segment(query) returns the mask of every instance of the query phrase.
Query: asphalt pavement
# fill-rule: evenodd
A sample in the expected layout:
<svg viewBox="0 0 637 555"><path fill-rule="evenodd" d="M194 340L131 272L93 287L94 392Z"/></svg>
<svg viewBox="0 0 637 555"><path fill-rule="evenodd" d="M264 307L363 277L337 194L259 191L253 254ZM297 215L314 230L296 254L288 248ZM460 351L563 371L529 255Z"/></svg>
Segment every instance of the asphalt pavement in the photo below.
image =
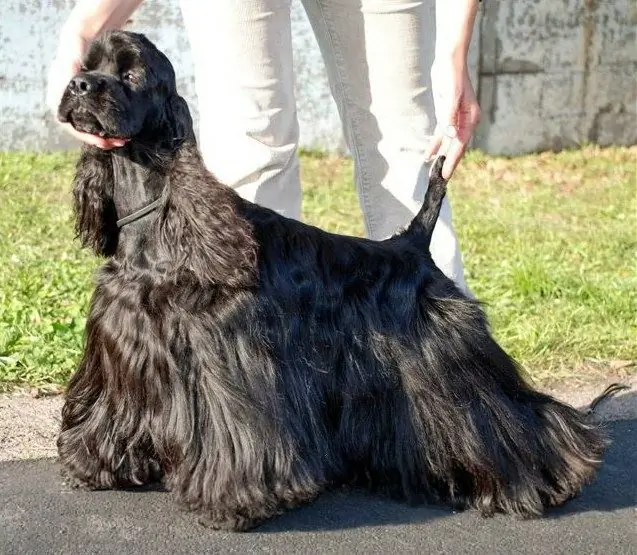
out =
<svg viewBox="0 0 637 555"><path fill-rule="evenodd" d="M431 553L510 554L514 553L637 554L637 419L610 423L613 441L596 481L564 507L552 510L542 518L526 521L503 515L484 519L473 510L455 514L450 509L428 506L412 507L361 493L332 493L323 495L312 505L287 513L251 532L244 534L216 532L199 525L195 515L183 512L161 488L127 491L84 492L71 490L62 483L57 463L52 459L0 462L0 554L98 553L102 554L291 553Z"/></svg>

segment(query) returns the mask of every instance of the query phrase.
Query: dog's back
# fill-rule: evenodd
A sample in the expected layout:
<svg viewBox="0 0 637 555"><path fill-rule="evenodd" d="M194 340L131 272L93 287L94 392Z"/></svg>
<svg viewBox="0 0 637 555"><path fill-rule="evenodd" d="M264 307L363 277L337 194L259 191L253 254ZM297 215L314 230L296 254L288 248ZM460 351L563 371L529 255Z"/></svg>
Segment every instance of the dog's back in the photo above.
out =
<svg viewBox="0 0 637 555"><path fill-rule="evenodd" d="M442 168L445 160L445 156L440 156L434 163L431 173L428 186L423 205L406 230L405 235L412 237L425 247L429 248L433 231L439 215L443 199L446 193L447 180L442 177Z"/></svg>

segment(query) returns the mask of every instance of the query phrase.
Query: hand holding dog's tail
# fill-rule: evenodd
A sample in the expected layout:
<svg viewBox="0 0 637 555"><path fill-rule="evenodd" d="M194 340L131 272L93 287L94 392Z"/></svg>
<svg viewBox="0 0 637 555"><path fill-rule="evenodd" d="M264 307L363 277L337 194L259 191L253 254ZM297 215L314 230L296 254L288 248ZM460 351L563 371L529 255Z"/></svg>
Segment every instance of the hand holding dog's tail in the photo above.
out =
<svg viewBox="0 0 637 555"><path fill-rule="evenodd" d="M420 210L414 218L407 230L407 234L418 238L419 241L424 241L427 247L429 247L433 231L439 215L443 199L446 193L447 180L442 177L442 170L445 160L445 156L440 156L435 161L430 174L429 182L423 205Z"/></svg>

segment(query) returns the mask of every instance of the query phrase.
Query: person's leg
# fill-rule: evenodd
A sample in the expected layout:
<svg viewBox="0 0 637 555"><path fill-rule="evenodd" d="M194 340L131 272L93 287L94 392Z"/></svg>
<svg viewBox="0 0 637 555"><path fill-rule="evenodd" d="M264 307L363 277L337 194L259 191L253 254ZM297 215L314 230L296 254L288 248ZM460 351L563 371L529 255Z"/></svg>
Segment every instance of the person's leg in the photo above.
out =
<svg viewBox="0 0 637 555"><path fill-rule="evenodd" d="M331 86L344 126L345 135L355 162L355 177L368 235L374 239L383 239L407 225L422 204L428 181L429 164L425 161L424 152L435 125L433 98L431 90L430 69L433 59L435 32L434 3L409 0L303 0L326 62ZM449 200L445 199L433 236L431 247L433 259L443 272L466 291L462 258L453 228Z"/></svg>
<svg viewBox="0 0 637 555"><path fill-rule="evenodd" d="M207 167L224 183L235 188L243 197L293 218L300 218L301 198L299 164L297 156L298 130L293 75L290 14L290 0L182 0L181 7L193 54L200 119L199 128L200 149Z"/></svg>

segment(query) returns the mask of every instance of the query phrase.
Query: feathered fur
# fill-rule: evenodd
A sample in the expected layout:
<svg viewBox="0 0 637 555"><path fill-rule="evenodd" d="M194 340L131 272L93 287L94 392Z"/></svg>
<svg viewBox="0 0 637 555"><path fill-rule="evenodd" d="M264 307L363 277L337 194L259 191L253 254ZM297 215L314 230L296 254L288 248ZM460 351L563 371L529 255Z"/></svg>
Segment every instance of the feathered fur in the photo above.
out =
<svg viewBox="0 0 637 555"><path fill-rule="evenodd" d="M532 389L522 378L515 362L494 342L479 304L463 295L434 264L427 249L446 186L437 163L422 210L405 232L381 242L329 234L245 201L207 172L197 150L187 109L176 93L172 67L143 36L119 32L107 35L92 47L87 79L104 79L110 84L90 99L97 119L90 123L116 136L128 108L121 105L112 117L116 70L104 63L124 48L136 53L148 80L128 94L136 110L145 105L144 123L124 148L106 152L86 147L80 158L75 187L77 226L82 243L108 258L98 274L86 329L86 345L80 366L69 382L58 445L61 464L74 483L92 488L132 486L161 479L179 502L199 512L213 527L245 530L286 509L308 502L331 484L354 483L414 502L427 500L477 508L486 516L499 511L530 517L577 494L601 462L606 439L580 412ZM163 195L160 209L118 230L114 222ZM60 108L77 124L83 100L71 99Z"/></svg>

